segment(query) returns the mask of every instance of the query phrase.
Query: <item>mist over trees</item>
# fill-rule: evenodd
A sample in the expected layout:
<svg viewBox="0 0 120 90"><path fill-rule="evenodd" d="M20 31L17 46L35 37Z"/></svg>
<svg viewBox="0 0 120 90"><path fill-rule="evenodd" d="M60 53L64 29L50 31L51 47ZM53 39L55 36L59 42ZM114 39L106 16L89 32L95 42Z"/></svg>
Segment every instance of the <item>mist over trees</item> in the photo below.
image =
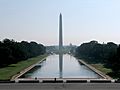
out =
<svg viewBox="0 0 120 90"><path fill-rule="evenodd" d="M70 55L70 53L74 54L75 52L75 48L78 46L74 45L70 44L71 45L67 45L63 46L63 50L62 51L64 54L69 53ZM55 46L46 46L46 53L51 54L56 53L54 54L59 54L59 46L57 45Z"/></svg>
<svg viewBox="0 0 120 90"><path fill-rule="evenodd" d="M29 58L44 54L46 52L46 48L41 44L37 44L36 42L30 42L30 43L26 41L18 42L17 42L13 40L7 39L2 40L4 41L0 41L0 67L2 67L6 66L10 64L16 63L22 60L25 60Z"/></svg>

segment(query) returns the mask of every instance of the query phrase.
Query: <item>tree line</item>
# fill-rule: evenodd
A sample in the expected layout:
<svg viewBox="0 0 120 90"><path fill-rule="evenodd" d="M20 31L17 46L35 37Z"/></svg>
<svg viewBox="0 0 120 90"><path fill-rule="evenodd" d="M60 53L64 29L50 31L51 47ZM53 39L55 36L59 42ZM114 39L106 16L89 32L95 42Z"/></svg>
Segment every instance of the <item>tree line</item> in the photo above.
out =
<svg viewBox="0 0 120 90"><path fill-rule="evenodd" d="M119 77L120 79L120 45L118 45L112 42L108 42L107 44L102 43L104 44L101 44L96 41L89 41L91 42L81 44L81 45L76 48L76 51L75 56L86 61L86 62L94 64L92 63L100 63L104 64L104 66L111 69L112 71L113 72L109 74L114 77Z"/></svg>
<svg viewBox="0 0 120 90"><path fill-rule="evenodd" d="M35 42L30 42L30 43L26 41L17 42L13 40L7 39L2 40L4 41L0 41L0 67L2 67L6 66L10 64L16 63L22 60L27 60L29 58L44 54L46 51L46 47L41 44L39 44Z"/></svg>

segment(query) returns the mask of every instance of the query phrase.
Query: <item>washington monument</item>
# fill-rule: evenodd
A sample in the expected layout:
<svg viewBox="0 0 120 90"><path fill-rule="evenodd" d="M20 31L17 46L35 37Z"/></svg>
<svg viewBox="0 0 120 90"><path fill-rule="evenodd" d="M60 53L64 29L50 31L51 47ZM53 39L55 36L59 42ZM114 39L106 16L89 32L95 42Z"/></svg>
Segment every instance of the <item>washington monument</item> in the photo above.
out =
<svg viewBox="0 0 120 90"><path fill-rule="evenodd" d="M62 53L63 44L63 40L62 29L62 14L60 12L59 21L59 53Z"/></svg>
<svg viewBox="0 0 120 90"><path fill-rule="evenodd" d="M60 76L58 77L62 78L63 66L63 41L62 28L62 14L60 12L59 21L59 74Z"/></svg>

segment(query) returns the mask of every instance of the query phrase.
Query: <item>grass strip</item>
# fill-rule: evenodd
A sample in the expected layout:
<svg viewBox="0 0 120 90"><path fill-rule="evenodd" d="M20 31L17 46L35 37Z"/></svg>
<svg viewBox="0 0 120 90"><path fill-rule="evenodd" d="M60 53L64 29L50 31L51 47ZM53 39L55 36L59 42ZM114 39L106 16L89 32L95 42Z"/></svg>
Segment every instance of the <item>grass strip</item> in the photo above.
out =
<svg viewBox="0 0 120 90"><path fill-rule="evenodd" d="M36 63L46 57L48 56L46 55L39 55L41 56L36 56L38 57L31 58L27 60L21 61L15 64L10 64L9 66L2 68L0 68L0 80L10 80L12 76L18 73L28 67Z"/></svg>
<svg viewBox="0 0 120 90"><path fill-rule="evenodd" d="M112 73L112 70L107 68L105 68L103 64L89 64L94 67L100 71L106 74L110 73L111 71Z"/></svg>

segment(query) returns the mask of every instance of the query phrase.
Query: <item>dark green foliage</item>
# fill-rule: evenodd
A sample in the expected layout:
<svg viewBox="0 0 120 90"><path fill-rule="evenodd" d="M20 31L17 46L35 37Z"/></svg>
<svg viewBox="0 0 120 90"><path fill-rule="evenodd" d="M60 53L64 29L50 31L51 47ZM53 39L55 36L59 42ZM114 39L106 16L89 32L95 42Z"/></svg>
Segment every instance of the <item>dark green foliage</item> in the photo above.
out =
<svg viewBox="0 0 120 90"><path fill-rule="evenodd" d="M112 55L111 56L108 60L108 61L106 66L112 69L113 72L108 74L110 75L116 78L116 77L119 78L120 78L120 44L118 48L117 47L117 52Z"/></svg>
<svg viewBox="0 0 120 90"><path fill-rule="evenodd" d="M81 46L77 47L76 52L76 56L79 58L81 58L85 60L89 63L103 63L106 68L109 68L113 71L107 75L109 75L113 77L114 78L120 78L120 44L119 46L115 44L112 42L110 42L106 44L100 44L96 41L90 41L92 42L82 44Z"/></svg>
<svg viewBox="0 0 120 90"><path fill-rule="evenodd" d="M1 67L8 65L12 63L17 63L19 61L27 59L31 57L33 57L44 54L46 52L46 48L41 44L37 44L36 42L31 42L29 43L25 41L20 42L16 42L13 40L5 39L1 42L0 40L0 63L1 61L0 66Z"/></svg>
<svg viewBox="0 0 120 90"><path fill-rule="evenodd" d="M110 42L106 44L101 44L96 41L92 41L88 43L84 43L76 49L76 55L78 58L82 58L86 60L88 61L86 62L93 63L106 63L108 59L112 54L116 53L117 47L119 47L115 44L111 42Z"/></svg>

